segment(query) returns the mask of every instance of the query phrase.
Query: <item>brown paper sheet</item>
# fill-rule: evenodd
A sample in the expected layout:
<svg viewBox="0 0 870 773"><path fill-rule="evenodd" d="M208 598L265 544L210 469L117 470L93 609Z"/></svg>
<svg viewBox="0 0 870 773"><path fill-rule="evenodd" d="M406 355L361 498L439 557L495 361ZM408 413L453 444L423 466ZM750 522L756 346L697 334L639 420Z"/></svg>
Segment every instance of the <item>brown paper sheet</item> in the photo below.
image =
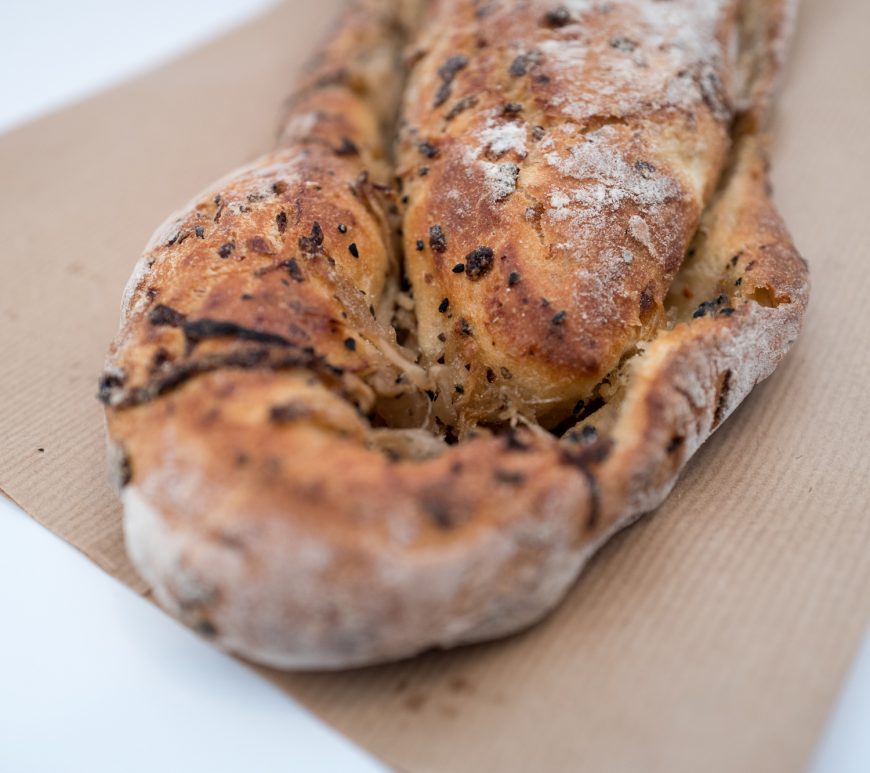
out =
<svg viewBox="0 0 870 773"><path fill-rule="evenodd" d="M773 160L776 198L812 268L813 296L804 336L776 374L754 393L694 459L667 504L610 543L590 566L558 612L532 631L499 643L426 656L398 665L333 675L265 675L345 733L396 767L416 772L500 770L795 771L806 765L870 616L870 415L864 397L870 378L870 272L865 266L870 234L866 174L870 171L869 4L859 0L805 0L774 126ZM335 0L288 3L266 17L133 82L0 137L0 267L0 488L38 520L137 591L145 590L123 554L118 505L105 482L102 418L94 393L105 347L115 330L121 288L151 230L165 215L214 178L269 147L278 109L299 64L339 3Z"/></svg>

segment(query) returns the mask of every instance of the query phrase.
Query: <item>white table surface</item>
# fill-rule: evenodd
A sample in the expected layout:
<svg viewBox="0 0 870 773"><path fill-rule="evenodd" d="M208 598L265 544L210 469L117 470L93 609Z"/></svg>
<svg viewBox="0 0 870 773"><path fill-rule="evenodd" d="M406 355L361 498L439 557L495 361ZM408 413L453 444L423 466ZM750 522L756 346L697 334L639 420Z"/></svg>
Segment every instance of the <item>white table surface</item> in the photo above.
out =
<svg viewBox="0 0 870 773"><path fill-rule="evenodd" d="M249 669L208 645L110 577L0 496L0 772L81 771L104 773L168 770L199 771L340 771L344 773L374 773L384 768ZM267 0L0 0L0 132L124 79L214 35L271 5ZM812 764L812 773L868 773L870 769L870 638L855 665Z"/></svg>
<svg viewBox="0 0 870 773"><path fill-rule="evenodd" d="M89 560L0 497L0 770L4 773L134 773L156 771L210 772L337 771L352 773L383 773L384 768L252 671L205 642L92 564Z"/></svg>

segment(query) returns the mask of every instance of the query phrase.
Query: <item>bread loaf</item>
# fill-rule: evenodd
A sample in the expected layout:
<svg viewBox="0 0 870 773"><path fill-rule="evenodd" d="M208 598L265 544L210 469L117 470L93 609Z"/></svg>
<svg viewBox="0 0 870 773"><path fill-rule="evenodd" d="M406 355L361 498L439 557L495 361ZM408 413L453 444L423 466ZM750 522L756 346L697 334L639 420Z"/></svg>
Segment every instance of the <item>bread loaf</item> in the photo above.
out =
<svg viewBox="0 0 870 773"><path fill-rule="evenodd" d="M763 125L788 33L790 2L722 0L519 2L357 0L313 58L288 104L275 150L215 184L158 230L131 278L99 393L106 407L112 471L123 500L128 551L164 608L218 644L253 660L283 668L342 668L500 636L530 625L556 606L591 555L611 534L660 503L697 447L774 368L798 335L808 295L807 271L770 199Z"/></svg>

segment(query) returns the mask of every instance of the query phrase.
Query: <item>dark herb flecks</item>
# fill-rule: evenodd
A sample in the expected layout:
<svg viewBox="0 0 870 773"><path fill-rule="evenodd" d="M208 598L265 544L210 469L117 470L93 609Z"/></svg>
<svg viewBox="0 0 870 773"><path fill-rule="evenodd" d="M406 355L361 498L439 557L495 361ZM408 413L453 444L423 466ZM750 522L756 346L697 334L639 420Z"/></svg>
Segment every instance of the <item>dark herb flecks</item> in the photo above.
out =
<svg viewBox="0 0 870 773"><path fill-rule="evenodd" d="M304 275L296 259L292 258L282 264L286 267L291 278L298 282L304 282Z"/></svg>
<svg viewBox="0 0 870 773"><path fill-rule="evenodd" d="M616 37L618 38L611 39L609 44L613 48L626 53L631 53L635 51L637 47L637 43L625 37Z"/></svg>
<svg viewBox="0 0 870 773"><path fill-rule="evenodd" d="M643 160L639 160L634 163L635 170L645 179L650 179L656 171L656 167L652 164Z"/></svg>
<svg viewBox="0 0 870 773"><path fill-rule="evenodd" d="M100 378L98 386L98 399L105 404L113 404L112 398L123 386L125 382L125 376L122 372L118 371L116 372L110 372L106 373Z"/></svg>
<svg viewBox="0 0 870 773"><path fill-rule="evenodd" d="M427 141L423 141L418 144L418 151L424 156L429 159L433 159L439 156L439 149L431 143Z"/></svg>
<svg viewBox="0 0 870 773"><path fill-rule="evenodd" d="M673 454L685 443L685 437L678 435L676 435L671 438L665 452L669 455Z"/></svg>
<svg viewBox="0 0 870 773"><path fill-rule="evenodd" d="M292 403L283 404L272 406L269 413L270 419L273 423L282 424L289 423L308 414L308 410L303 406Z"/></svg>
<svg viewBox="0 0 870 773"><path fill-rule="evenodd" d="M723 313L727 316L733 313L734 309L730 307L720 308L729 300L725 294L721 294L713 300L702 302L698 307L693 314L693 318L700 318L705 316L709 313L713 313L717 311Z"/></svg>
<svg viewBox="0 0 870 773"><path fill-rule="evenodd" d="M545 25L552 28L559 28L565 26L570 23L571 19L568 9L561 5L554 8L546 13L543 20Z"/></svg>
<svg viewBox="0 0 870 773"><path fill-rule="evenodd" d="M444 233L442 228L438 223L429 228L429 243L430 247L434 252L441 253L445 253L448 247L446 235Z"/></svg>
<svg viewBox="0 0 870 773"><path fill-rule="evenodd" d="M494 472L494 477L497 482L509 485L520 485L525 482L526 477L522 472L505 470L503 469L496 469Z"/></svg>
<svg viewBox="0 0 870 773"><path fill-rule="evenodd" d="M647 288L641 292L639 303L640 312L644 313L654 306L654 298L652 292Z"/></svg>
<svg viewBox="0 0 870 773"><path fill-rule="evenodd" d="M519 55L512 61L509 72L513 77L521 77L527 74L531 68L540 61L540 54L537 52L531 52Z"/></svg>
<svg viewBox="0 0 870 773"><path fill-rule="evenodd" d="M449 505L439 499L426 497L420 502L424 510L435 526L442 529L451 529L456 525Z"/></svg>
<svg viewBox="0 0 870 773"><path fill-rule="evenodd" d="M315 221L312 226L310 236L300 236L298 241L299 247L302 251L311 254L316 254L321 250L323 242L323 232L319 223Z"/></svg>
<svg viewBox="0 0 870 773"><path fill-rule="evenodd" d="M447 58L438 70L438 74L441 79L441 84L434 99L433 106L438 107L442 105L449 98L452 88L452 84L457 74L468 65L468 58L463 55L454 55Z"/></svg>
<svg viewBox="0 0 870 773"><path fill-rule="evenodd" d="M349 138L345 136L341 140L339 147L335 149L336 155L342 156L359 155L359 150L355 143Z"/></svg>
<svg viewBox="0 0 870 773"><path fill-rule="evenodd" d="M473 280L477 280L485 275L491 270L493 263L493 250L485 246L480 246L466 255L465 260L466 267L465 272L468 277Z"/></svg>
<svg viewBox="0 0 870 773"><path fill-rule="evenodd" d="M478 104L478 98L474 95L468 95L455 102L445 117L446 121L451 121L464 111Z"/></svg>

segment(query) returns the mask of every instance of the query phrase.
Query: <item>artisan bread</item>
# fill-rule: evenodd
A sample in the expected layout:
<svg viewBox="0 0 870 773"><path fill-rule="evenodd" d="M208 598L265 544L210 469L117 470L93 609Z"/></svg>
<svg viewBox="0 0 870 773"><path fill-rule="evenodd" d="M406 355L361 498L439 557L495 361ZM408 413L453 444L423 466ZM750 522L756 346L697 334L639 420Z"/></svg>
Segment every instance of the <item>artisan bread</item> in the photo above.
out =
<svg viewBox="0 0 870 773"><path fill-rule="evenodd" d="M693 451L775 367L798 335L808 295L807 271L770 199L763 126L788 31L790 4L782 0L626 0L622 2L357 1L309 65L287 107L277 149L212 186L157 231L126 288L121 324L101 381L114 479L122 496L128 553L164 608L221 646L256 661L283 668L342 668L495 637L532 625L559 602L589 557L610 535L664 500Z"/></svg>

